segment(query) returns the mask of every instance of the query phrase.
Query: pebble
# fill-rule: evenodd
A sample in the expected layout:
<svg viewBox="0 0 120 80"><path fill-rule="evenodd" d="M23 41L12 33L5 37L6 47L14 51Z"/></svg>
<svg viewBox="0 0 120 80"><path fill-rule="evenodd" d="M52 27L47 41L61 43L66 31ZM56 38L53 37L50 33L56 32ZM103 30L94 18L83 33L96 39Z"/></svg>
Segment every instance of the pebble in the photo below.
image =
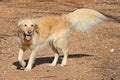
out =
<svg viewBox="0 0 120 80"><path fill-rule="evenodd" d="M110 51L111 53L115 52L115 49L111 49Z"/></svg>

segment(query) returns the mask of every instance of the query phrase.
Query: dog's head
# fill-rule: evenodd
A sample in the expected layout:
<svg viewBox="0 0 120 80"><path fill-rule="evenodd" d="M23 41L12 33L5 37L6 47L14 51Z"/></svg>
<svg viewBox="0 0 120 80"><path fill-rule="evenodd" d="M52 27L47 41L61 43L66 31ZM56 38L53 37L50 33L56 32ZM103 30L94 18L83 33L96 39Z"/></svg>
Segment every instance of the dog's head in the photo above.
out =
<svg viewBox="0 0 120 80"><path fill-rule="evenodd" d="M32 39L32 36L36 27L37 27L35 20L29 19L23 19L25 20L20 20L18 24L18 30L23 33L24 36L27 41L28 39L28 41Z"/></svg>

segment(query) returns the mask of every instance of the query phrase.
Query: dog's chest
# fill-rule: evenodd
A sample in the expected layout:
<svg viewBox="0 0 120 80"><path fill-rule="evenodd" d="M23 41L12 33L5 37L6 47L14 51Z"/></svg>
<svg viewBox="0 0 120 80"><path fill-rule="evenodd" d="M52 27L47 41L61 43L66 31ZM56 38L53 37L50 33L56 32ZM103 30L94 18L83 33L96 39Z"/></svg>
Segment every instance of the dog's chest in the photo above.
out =
<svg viewBox="0 0 120 80"><path fill-rule="evenodd" d="M29 48L31 44L31 42L30 41L26 41L22 44L24 48Z"/></svg>

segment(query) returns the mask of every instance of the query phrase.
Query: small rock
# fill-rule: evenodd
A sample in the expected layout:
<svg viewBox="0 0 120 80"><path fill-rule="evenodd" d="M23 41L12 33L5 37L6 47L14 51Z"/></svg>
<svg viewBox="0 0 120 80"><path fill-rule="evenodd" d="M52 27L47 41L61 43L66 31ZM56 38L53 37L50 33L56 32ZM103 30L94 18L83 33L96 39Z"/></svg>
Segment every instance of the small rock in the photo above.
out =
<svg viewBox="0 0 120 80"><path fill-rule="evenodd" d="M106 45L105 49L109 48L107 47Z"/></svg>
<svg viewBox="0 0 120 80"><path fill-rule="evenodd" d="M111 53L115 52L115 49L111 49L110 51Z"/></svg>

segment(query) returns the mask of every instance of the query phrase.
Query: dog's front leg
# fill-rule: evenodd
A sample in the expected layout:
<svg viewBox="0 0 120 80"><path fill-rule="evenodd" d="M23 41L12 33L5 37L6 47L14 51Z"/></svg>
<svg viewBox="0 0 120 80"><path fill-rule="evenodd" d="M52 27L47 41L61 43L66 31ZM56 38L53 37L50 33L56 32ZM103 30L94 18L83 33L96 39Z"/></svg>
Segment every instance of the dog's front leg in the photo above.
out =
<svg viewBox="0 0 120 80"><path fill-rule="evenodd" d="M25 71L31 71L32 67L34 63L35 58L37 53L37 49L34 49L34 51L33 49L29 59L27 67L26 66Z"/></svg>
<svg viewBox="0 0 120 80"><path fill-rule="evenodd" d="M23 53L24 53L23 49L20 48L19 51L18 60L21 66L24 68L26 65L25 61L23 59Z"/></svg>

